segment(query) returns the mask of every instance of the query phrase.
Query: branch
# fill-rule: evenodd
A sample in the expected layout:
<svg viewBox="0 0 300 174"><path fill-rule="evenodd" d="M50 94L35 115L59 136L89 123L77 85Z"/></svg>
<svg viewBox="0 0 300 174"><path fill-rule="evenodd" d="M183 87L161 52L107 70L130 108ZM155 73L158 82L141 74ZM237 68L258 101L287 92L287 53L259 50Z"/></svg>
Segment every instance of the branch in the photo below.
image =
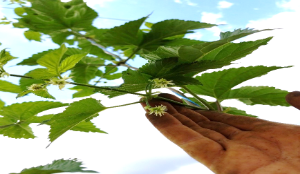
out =
<svg viewBox="0 0 300 174"><path fill-rule="evenodd" d="M68 82L68 84L72 84L75 85L88 87L96 89L101 89L115 91L124 93L147 97L149 95L145 94L144 94L133 92L128 91L119 89L111 88L110 87L96 86L84 84L72 82ZM156 98L173 103L184 106L190 107L195 109L199 109L203 110L204 109L196 106L193 106L189 105L179 102L166 98L158 96ZM10 74L10 76L17 77L32 79L34 79L33 77L20 75L12 74ZM49 79L42 79L40 80L45 80L49 81Z"/></svg>
<svg viewBox="0 0 300 174"><path fill-rule="evenodd" d="M210 104L206 101L203 99L199 97L185 86L183 85L184 86L179 86L182 87L184 89L193 96L205 107L209 110L214 110L214 108L210 106Z"/></svg>
<svg viewBox="0 0 300 174"><path fill-rule="evenodd" d="M217 108L217 110L220 112L224 111L223 110L223 109L219 101L217 99L216 102L215 101Z"/></svg>
<svg viewBox="0 0 300 174"><path fill-rule="evenodd" d="M116 65L119 66L124 66L128 68L131 68L136 70L139 68L136 68L125 63L139 50L137 50L130 55L126 60L124 60L119 56L106 50L105 46L104 46L98 43L100 42L96 40L96 39L88 37L84 35L83 35L80 33L73 31L72 31L74 35L77 35L86 39L93 45L94 45L103 50L106 54L110 55L115 58L119 60L120 62Z"/></svg>

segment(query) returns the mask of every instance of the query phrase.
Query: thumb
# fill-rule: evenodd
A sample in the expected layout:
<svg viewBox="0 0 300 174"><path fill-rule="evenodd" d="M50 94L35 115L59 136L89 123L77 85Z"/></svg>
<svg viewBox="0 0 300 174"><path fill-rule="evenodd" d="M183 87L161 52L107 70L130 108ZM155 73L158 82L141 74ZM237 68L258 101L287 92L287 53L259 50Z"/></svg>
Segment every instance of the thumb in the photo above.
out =
<svg viewBox="0 0 300 174"><path fill-rule="evenodd" d="M300 110L300 92L298 91L293 91L286 95L286 101L290 104L296 108Z"/></svg>

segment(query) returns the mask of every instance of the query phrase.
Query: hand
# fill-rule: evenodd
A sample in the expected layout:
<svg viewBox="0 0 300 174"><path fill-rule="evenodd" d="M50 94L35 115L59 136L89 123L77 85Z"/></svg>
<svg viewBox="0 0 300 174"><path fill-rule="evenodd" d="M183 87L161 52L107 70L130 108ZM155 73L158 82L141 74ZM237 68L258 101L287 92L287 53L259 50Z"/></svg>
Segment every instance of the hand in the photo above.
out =
<svg viewBox="0 0 300 174"><path fill-rule="evenodd" d="M205 165L214 172L218 174L300 174L300 126L277 123L255 118L243 116L236 116L228 114L211 111L192 110L185 107L154 99L149 102L151 106L165 105L168 110L162 117L148 114L146 115L150 122L166 137L184 150L195 159ZM287 95L287 101L292 105L300 109L300 92L293 92ZM159 96L182 102L179 98L169 94L162 94ZM142 106L147 106L143 102Z"/></svg>

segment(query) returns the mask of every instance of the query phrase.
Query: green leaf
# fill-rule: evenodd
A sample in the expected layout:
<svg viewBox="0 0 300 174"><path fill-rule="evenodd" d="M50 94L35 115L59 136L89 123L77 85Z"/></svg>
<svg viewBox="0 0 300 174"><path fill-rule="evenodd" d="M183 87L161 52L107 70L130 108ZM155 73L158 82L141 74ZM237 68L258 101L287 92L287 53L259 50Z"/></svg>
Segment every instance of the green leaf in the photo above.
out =
<svg viewBox="0 0 300 174"><path fill-rule="evenodd" d="M105 68L105 73L100 75L100 77L101 77L108 80L112 80L117 79L122 77L122 73L118 73L112 74L113 73L119 70L118 69L118 68L114 66L109 66L110 65L111 65L113 64L108 64L108 65L107 67L106 65ZM102 71L99 71L96 73L100 72ZM99 76L98 74L97 76Z"/></svg>
<svg viewBox="0 0 300 174"><path fill-rule="evenodd" d="M145 74L138 71L130 70L132 69L127 69L127 71L123 71L122 76L123 79L125 84L148 84L151 77L150 75Z"/></svg>
<svg viewBox="0 0 300 174"><path fill-rule="evenodd" d="M7 92L16 93L20 93L22 91L20 87L19 86L14 84L7 81L0 80L0 91Z"/></svg>
<svg viewBox="0 0 300 174"><path fill-rule="evenodd" d="M214 97L219 100L227 99L225 94L229 91L235 86L241 83L250 79L264 75L271 71L278 69L284 68L286 67L278 67L274 66L270 67L260 66L251 66L249 67L233 68L221 71L214 72L210 73L205 73L200 76L197 76L196 79L200 81L203 85L199 86L188 85L187 87L191 90L197 94L206 95Z"/></svg>
<svg viewBox="0 0 300 174"><path fill-rule="evenodd" d="M54 75L48 72L48 70L44 68L38 68L33 70L32 70L26 73L26 76L32 77L36 79L49 79L53 77L54 77Z"/></svg>
<svg viewBox="0 0 300 174"><path fill-rule="evenodd" d="M199 29L204 28L209 28L217 25L212 24L204 23L193 21L187 21L175 19L170 19L172 20L166 20L153 24L149 33L145 34L144 38L141 44L140 43L140 47L145 48L146 46L148 47L151 45L159 44L164 38L167 38L173 36L180 35L193 32L191 30Z"/></svg>
<svg viewBox="0 0 300 174"><path fill-rule="evenodd" d="M97 113L107 108L100 103L100 102L96 100L91 98L86 98L88 99L79 100L81 101L71 103L69 107L62 113L58 114L54 116L53 117L50 122L51 128L49 138L52 143L55 140L67 131L73 128L78 124L83 121L93 116Z"/></svg>
<svg viewBox="0 0 300 174"><path fill-rule="evenodd" d="M25 96L30 93L32 92L30 90L26 90L21 92L17 95L18 96L15 98L19 98Z"/></svg>
<svg viewBox="0 0 300 174"><path fill-rule="evenodd" d="M164 45L167 46L189 46L202 44L207 42L196 40L184 38L176 38L178 39L168 40L164 41Z"/></svg>
<svg viewBox="0 0 300 174"><path fill-rule="evenodd" d="M104 78L108 80L113 80L118 79L122 77L122 73L116 73L114 74L104 74L103 77Z"/></svg>
<svg viewBox="0 0 300 174"><path fill-rule="evenodd" d="M30 92L36 95L44 98L55 99L55 97L54 97L50 94L49 93L47 89L43 90L31 91Z"/></svg>
<svg viewBox="0 0 300 174"><path fill-rule="evenodd" d="M70 160L66 160L62 159L60 160L56 160L51 163L53 164L50 164L34 167L28 169L24 169L19 173L13 173L16 174L51 174L58 173L71 172L92 173L98 173L98 172L90 170L84 170L84 167L82 167L82 162L78 162L77 159Z"/></svg>
<svg viewBox="0 0 300 174"><path fill-rule="evenodd" d="M21 16L25 13L25 12L24 8L20 7L16 7L18 8L14 8L14 11L16 15Z"/></svg>
<svg viewBox="0 0 300 174"><path fill-rule="evenodd" d="M31 128L30 128L28 123L15 123L17 124L8 125L7 127L5 126L4 125L2 129L0 125L0 134L4 135L2 136L7 136L7 137L19 139L19 138L23 138L27 139L31 138L35 138L35 137ZM1 124L1 120L0 122Z"/></svg>
<svg viewBox="0 0 300 174"><path fill-rule="evenodd" d="M80 30L88 30L92 28L92 23L94 19L98 16L96 12L89 7L81 0L73 0L69 2L62 2L59 0L40 0L31 2L31 7L22 7L26 10L26 15L22 15L18 20L19 20L18 24L35 31L39 31L45 33L50 33L58 31L67 29Z"/></svg>
<svg viewBox="0 0 300 174"><path fill-rule="evenodd" d="M288 91L277 89L273 87L263 86L254 87L252 86L247 86L236 89L234 89L228 92L226 96L226 99L237 99L242 102L248 105L252 105L259 104L275 106L279 105L282 106L289 106L291 105L286 102L285 97L288 93Z"/></svg>
<svg viewBox="0 0 300 174"><path fill-rule="evenodd" d="M61 31L53 33L50 34L52 41L57 44L60 45L66 42L67 37L70 37L68 36L73 35L73 33L67 30L65 31Z"/></svg>
<svg viewBox="0 0 300 174"><path fill-rule="evenodd" d="M100 48L97 46L93 44L89 41L85 39L81 39L83 40L78 40L78 47L82 48L82 50L89 53L90 54L92 54L99 57L99 58L107 60L115 60L115 58L110 55L106 53Z"/></svg>
<svg viewBox="0 0 300 174"><path fill-rule="evenodd" d="M0 109L4 107L5 105L5 101L4 103L1 99L0 102Z"/></svg>
<svg viewBox="0 0 300 174"><path fill-rule="evenodd" d="M17 64L18 65L38 65L37 60L44 56L45 55L55 50L51 49L48 49L50 50L45 51L32 55L32 57L30 57ZM68 49L63 56L62 59L63 60L67 57L73 55L73 54L77 54L86 53L86 52L77 48L68 48Z"/></svg>
<svg viewBox="0 0 300 174"><path fill-rule="evenodd" d="M149 60L159 60L165 58L177 57L179 56L178 51L178 49L181 47L175 46L161 46L155 51L153 51L147 54L141 54L142 57Z"/></svg>
<svg viewBox="0 0 300 174"><path fill-rule="evenodd" d="M112 28L113 29L107 30L99 40L107 45L112 46L134 45L138 45L140 43L141 39L138 34L139 33L139 29L144 22L147 18L148 17L144 17L142 18L137 20L131 21L120 26Z"/></svg>
<svg viewBox="0 0 300 174"><path fill-rule="evenodd" d="M226 39L230 38L231 40L234 39L234 40L243 37L259 32L263 31L274 30L272 29L257 30L249 29L251 28L247 28L245 29L235 29L235 30L231 32L232 31L222 32L220 34L220 39Z"/></svg>
<svg viewBox="0 0 300 174"><path fill-rule="evenodd" d="M231 40L221 40L212 42L208 42L200 45L190 46L184 46L179 49L179 62L182 63L189 63L197 61L208 60L213 60L226 61L230 62L241 58L244 57L260 47L260 46L265 45L273 38L271 37L268 38L255 41L251 41L238 43L230 43Z"/></svg>
<svg viewBox="0 0 300 174"><path fill-rule="evenodd" d="M90 80L96 77L96 73L98 70L98 66L95 65L100 64L104 64L104 60L98 58L90 57L85 57L80 61L79 61L71 71L70 77L71 76L73 81L77 83L79 83L88 84Z"/></svg>
<svg viewBox="0 0 300 174"><path fill-rule="evenodd" d="M233 115L246 116L253 117L257 117L257 116L249 114L248 115L245 111L241 110L240 110L234 107L223 107L223 113L231 114Z"/></svg>
<svg viewBox="0 0 300 174"><path fill-rule="evenodd" d="M24 35L27 39L31 41L31 40L40 41L41 41L41 33L33 31L32 31L28 30L30 31L26 31L25 30Z"/></svg>
<svg viewBox="0 0 300 174"><path fill-rule="evenodd" d="M74 67L81 59L87 55L88 54L75 54L73 55L68 57L62 61L59 67L59 70L57 70L61 73L66 71Z"/></svg>
<svg viewBox="0 0 300 174"><path fill-rule="evenodd" d="M2 107L0 110L0 115L4 117L0 117L0 134L13 138L33 138L35 137L29 125L30 123L34 123L30 120L38 114L38 113L51 109L64 106L67 105L59 102L37 101L39 102L30 102L13 104L8 106Z"/></svg>
<svg viewBox="0 0 300 174"><path fill-rule="evenodd" d="M61 59L62 59L63 54L67 51L67 47L66 49L65 45L61 45L61 47L60 48L53 51L45 55L39 59L38 58L37 63L48 68L48 71L53 74L59 76L60 74L59 68Z"/></svg>
<svg viewBox="0 0 300 174"><path fill-rule="evenodd" d="M81 122L71 129L71 130L75 131L86 132L94 132L103 133L107 133L103 131L98 128L90 121L83 121Z"/></svg>
<svg viewBox="0 0 300 174"><path fill-rule="evenodd" d="M0 56L0 64L3 64L4 65L9 61L13 59L15 59L15 57L11 56L9 52L5 51L5 49L3 49L2 51L1 49Z"/></svg>
<svg viewBox="0 0 300 174"><path fill-rule="evenodd" d="M33 84L43 84L44 82L44 80L36 79L21 78L20 80L20 84L21 92L22 92L24 91L29 89L27 88Z"/></svg>
<svg viewBox="0 0 300 174"><path fill-rule="evenodd" d="M177 85L197 84L201 84L200 82L191 77L192 75L208 68L213 68L220 67L220 64L219 64L215 62L208 62L200 64L195 63L189 64L183 65L185 66L179 65L178 64L178 58L168 58L156 61L152 61L141 67L138 71L138 72L152 76L151 77L151 79L158 78L163 78L167 80L171 80ZM223 66L223 62L221 65Z"/></svg>
<svg viewBox="0 0 300 174"><path fill-rule="evenodd" d="M94 88L87 87L83 86L76 86L72 88L70 88L68 89L74 90L78 91L77 92L73 94L73 98L82 97L89 96L95 93Z"/></svg>
<svg viewBox="0 0 300 174"><path fill-rule="evenodd" d="M36 102L30 102L18 103L3 107L1 111L1 115L7 118L9 118L15 121L19 120L21 121L25 121L36 115L41 112L54 108L60 107L68 105L68 104L61 103L59 102L41 101L38 101Z"/></svg>
<svg viewBox="0 0 300 174"><path fill-rule="evenodd" d="M50 120L54 115L55 114L47 114L49 115L38 116L34 116L29 119L28 118L28 122L35 123L39 123L43 124L49 122Z"/></svg>
<svg viewBox="0 0 300 174"><path fill-rule="evenodd" d="M47 54L55 50L51 49L48 49L50 50L45 51L35 54L34 54L30 57L26 59L25 59L21 62L16 65L30 65L30 66L34 65L38 65L37 60Z"/></svg>

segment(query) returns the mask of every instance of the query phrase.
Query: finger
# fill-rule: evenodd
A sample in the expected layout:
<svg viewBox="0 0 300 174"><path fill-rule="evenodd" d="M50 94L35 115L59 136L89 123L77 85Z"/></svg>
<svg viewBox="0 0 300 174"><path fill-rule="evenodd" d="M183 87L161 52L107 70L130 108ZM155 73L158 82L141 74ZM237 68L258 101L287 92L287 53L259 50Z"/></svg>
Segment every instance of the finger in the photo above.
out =
<svg viewBox="0 0 300 174"><path fill-rule="evenodd" d="M198 125L204 128L205 128L216 131L224 136L228 139L233 139L238 135L243 132L239 129L235 127L219 122L209 121L205 121L203 122L198 122Z"/></svg>
<svg viewBox="0 0 300 174"><path fill-rule="evenodd" d="M293 92L289 92L291 93L287 94L286 99L287 102L293 106L298 109L300 109L300 93L299 91L295 91Z"/></svg>
<svg viewBox="0 0 300 174"><path fill-rule="evenodd" d="M175 104L175 105L172 104L164 101L156 100L152 100L148 102L151 106L155 106L162 105L167 106L168 110L166 111L178 120L184 125L190 128L206 137L211 139L222 145L224 149L227 149L228 145L228 140L226 137L219 133L202 127L197 124L198 121L209 121L207 118L196 112L192 110ZM180 112L177 111L179 110Z"/></svg>
<svg viewBox="0 0 300 174"><path fill-rule="evenodd" d="M241 116L234 115L212 111L197 110L195 111L203 115L212 121L219 122L232 126L238 129L247 131L252 130L257 126L268 123L269 125L270 123L268 121L251 117Z"/></svg>
<svg viewBox="0 0 300 174"><path fill-rule="evenodd" d="M219 133L226 137L226 138L231 139L236 135L242 132L240 129L233 127L223 123L210 121L210 120L201 114L193 110L183 107L184 106L173 105L174 108L180 113L188 117L189 118L198 125L202 127L203 128L209 129ZM224 143L223 147L225 145Z"/></svg>
<svg viewBox="0 0 300 174"><path fill-rule="evenodd" d="M166 113L161 117L154 116L147 113L146 115L150 122L168 139L176 144L198 161L204 164L209 166L213 163L214 159L218 157L224 151L222 146L214 141L204 136L184 125L172 115L168 113Z"/></svg>

